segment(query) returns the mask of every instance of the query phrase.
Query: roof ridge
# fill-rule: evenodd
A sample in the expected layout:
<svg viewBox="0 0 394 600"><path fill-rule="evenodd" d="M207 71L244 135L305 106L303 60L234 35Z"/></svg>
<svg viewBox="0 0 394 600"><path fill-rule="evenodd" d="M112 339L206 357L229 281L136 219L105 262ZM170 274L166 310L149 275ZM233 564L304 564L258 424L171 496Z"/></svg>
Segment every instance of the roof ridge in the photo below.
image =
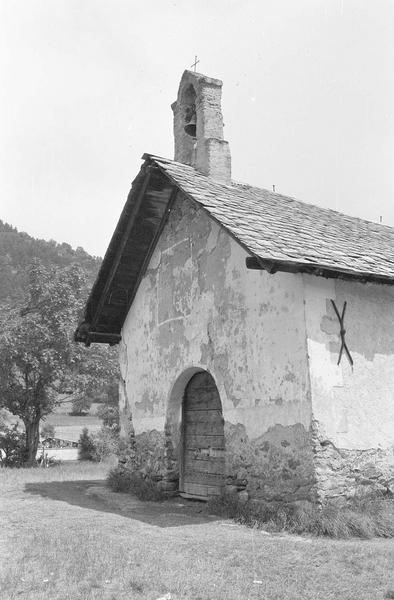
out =
<svg viewBox="0 0 394 600"><path fill-rule="evenodd" d="M233 181L230 185L219 182L198 172L191 166L151 155L145 155L161 169L184 193L201 206L221 225L250 253L264 260L317 265L335 272L351 272L365 279L365 274L390 280L394 278L394 228L340 212L332 209L301 201L296 198L251 185Z"/></svg>
<svg viewBox="0 0 394 600"><path fill-rule="evenodd" d="M342 218L344 217L359 222L374 226L378 229L383 228L394 232L394 227L389 225L368 220L358 216L354 216L350 214L328 207L301 200L293 196L271 191L267 188L235 180L231 180L231 183L227 184L218 181L213 178L203 174L197 170L192 166L170 159L147 153L145 153L142 158L147 159L147 158L159 162L176 165L191 171L196 175L212 182L221 187L228 188L235 188L241 186L248 190L255 190L262 191L274 197L292 201L301 205L313 207L320 210L337 215Z"/></svg>

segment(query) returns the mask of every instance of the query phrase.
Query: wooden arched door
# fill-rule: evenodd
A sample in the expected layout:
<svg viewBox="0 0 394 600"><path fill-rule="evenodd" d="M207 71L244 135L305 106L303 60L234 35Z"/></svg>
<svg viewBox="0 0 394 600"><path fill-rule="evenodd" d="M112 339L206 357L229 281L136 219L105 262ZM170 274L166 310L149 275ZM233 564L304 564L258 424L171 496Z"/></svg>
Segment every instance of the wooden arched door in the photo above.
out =
<svg viewBox="0 0 394 600"><path fill-rule="evenodd" d="M224 430L221 403L219 394L212 376L206 372L199 372L191 378L186 388L183 401L182 420L183 448L181 465L180 482L180 492L184 497L207 498L211 496L221 494L224 488L225 458Z"/></svg>

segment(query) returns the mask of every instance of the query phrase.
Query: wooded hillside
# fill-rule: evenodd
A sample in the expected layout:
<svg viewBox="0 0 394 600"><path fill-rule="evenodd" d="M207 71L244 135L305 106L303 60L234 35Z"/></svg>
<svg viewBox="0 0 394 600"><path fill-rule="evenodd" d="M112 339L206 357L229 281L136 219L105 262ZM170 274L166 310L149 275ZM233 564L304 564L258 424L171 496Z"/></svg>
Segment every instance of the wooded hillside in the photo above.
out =
<svg viewBox="0 0 394 600"><path fill-rule="evenodd" d="M17 441L17 451L11 464L35 464L37 454L40 424L61 404L69 401L72 414L82 414L88 410L94 400L117 407L117 393L118 369L115 348L94 344L90 349L74 342L73 334L79 320L82 316L85 303L101 262L100 258L91 256L81 248L74 250L67 244L35 239L0 220L0 409L4 409L23 423L25 431L21 434L0 419L0 433L3 441L0 447L8 458L9 441Z"/></svg>
<svg viewBox="0 0 394 600"><path fill-rule="evenodd" d="M32 263L33 259L38 259L45 267L54 266L64 267L74 263L78 264L85 273L90 287L93 282L101 263L101 258L90 256L81 246L74 250L68 243L58 243L53 240L47 241L35 238L0 220L0 304L22 304L26 299L27 276L28 268Z"/></svg>

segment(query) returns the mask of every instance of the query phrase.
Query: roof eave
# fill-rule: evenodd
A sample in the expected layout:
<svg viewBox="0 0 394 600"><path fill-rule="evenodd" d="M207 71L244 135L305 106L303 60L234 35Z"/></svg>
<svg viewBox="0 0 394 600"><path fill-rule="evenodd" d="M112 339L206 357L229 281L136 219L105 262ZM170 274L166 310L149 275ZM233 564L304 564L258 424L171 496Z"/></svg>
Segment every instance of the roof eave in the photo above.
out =
<svg viewBox="0 0 394 600"><path fill-rule="evenodd" d="M169 212L178 190L178 186L174 186L153 161L145 160L138 175L134 180L126 202L85 306L84 318L77 328L74 334L74 341L84 343L88 346L92 343L107 343L111 345L119 343L121 339L121 329L134 298L151 256L168 216ZM125 294L122 300L122 306L115 300L111 301L111 291L116 284L117 270L122 268L121 262L123 255L127 257L126 246L133 235L133 228L138 228L138 220L145 215L148 210L149 233L145 230L143 243L147 245L142 256L142 262L137 268L138 275L132 283L132 289L122 290ZM103 326L102 319L109 307L116 310L116 324L112 319ZM154 215L149 213L154 208Z"/></svg>
<svg viewBox="0 0 394 600"><path fill-rule="evenodd" d="M394 277L378 274L373 274L365 272L359 272L355 271L329 267L318 263L306 263L264 258L254 255L246 258L246 268L254 270L264 270L272 274L277 272L298 273L303 273L321 277L339 279L353 281L357 281L361 283L376 283L390 285L394 285Z"/></svg>
<svg viewBox="0 0 394 600"><path fill-rule="evenodd" d="M77 329L74 334L74 341L84 343L88 347L93 343L101 343L108 344L111 346L118 344L121 340L121 335L117 333L106 333L94 331L90 330L90 324L85 322L80 323Z"/></svg>
<svg viewBox="0 0 394 600"><path fill-rule="evenodd" d="M100 269L86 304L84 319L79 325L74 334L75 341L85 343L88 347L92 342L105 343L112 345L119 343L121 337L118 323L107 328L96 327L98 316L104 305L119 259L122 254L128 233L131 229L142 201L150 185L149 181L152 172L159 173L167 180L167 187L166 208L148 249L125 309L129 310L152 252L165 223L178 190L191 200L197 204L242 247L250 256L246 257L246 268L265 270L272 274L278 271L293 273L304 273L322 277L394 285L394 277L387 275L343 269L316 263L266 258L257 255L222 222L216 217L196 198L184 189L181 183L156 161L157 157L147 154L143 154L144 162L139 173L133 182L131 190L105 255Z"/></svg>

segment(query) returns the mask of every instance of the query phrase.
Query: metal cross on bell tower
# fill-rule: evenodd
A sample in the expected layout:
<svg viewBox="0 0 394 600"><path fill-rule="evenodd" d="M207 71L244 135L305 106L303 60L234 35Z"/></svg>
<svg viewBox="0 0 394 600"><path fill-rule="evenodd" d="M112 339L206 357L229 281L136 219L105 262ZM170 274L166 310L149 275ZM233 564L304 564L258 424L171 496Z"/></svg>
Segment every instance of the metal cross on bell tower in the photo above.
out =
<svg viewBox="0 0 394 600"><path fill-rule="evenodd" d="M199 62L200 62L196 54L195 56L195 60L193 64L192 64L190 68L194 68L194 72L196 72L196 67Z"/></svg>

